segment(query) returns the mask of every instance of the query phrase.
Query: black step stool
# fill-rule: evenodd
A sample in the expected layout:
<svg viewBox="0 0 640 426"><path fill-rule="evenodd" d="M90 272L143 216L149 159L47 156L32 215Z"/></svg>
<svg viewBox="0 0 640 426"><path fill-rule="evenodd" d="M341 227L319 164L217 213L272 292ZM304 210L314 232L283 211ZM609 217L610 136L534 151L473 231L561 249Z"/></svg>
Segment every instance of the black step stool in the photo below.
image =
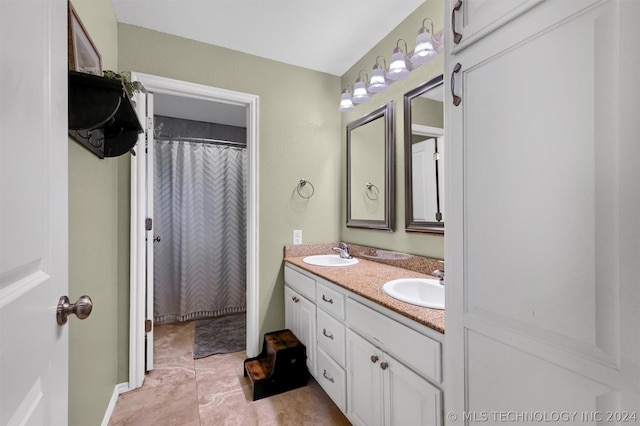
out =
<svg viewBox="0 0 640 426"><path fill-rule="evenodd" d="M244 361L244 376L249 378L252 383L254 401L301 387L306 386L309 374L306 363L306 348L289 329L264 334L262 353L256 357L248 358Z"/></svg>

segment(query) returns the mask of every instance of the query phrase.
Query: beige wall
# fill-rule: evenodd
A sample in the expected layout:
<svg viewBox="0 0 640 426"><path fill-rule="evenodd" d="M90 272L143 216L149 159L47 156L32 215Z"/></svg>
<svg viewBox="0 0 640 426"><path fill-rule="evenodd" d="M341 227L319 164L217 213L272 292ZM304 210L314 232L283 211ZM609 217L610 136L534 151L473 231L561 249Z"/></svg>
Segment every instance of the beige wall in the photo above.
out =
<svg viewBox="0 0 640 426"><path fill-rule="evenodd" d="M91 316L82 322L72 318L69 324L70 329L69 354L69 425L100 424L115 386L120 380L118 376L118 363L121 351L118 324L118 316L120 305L118 290L123 271L127 270L126 278L128 283L128 247L120 244L123 238L128 239L128 204L123 202L119 188L120 176L127 171L127 159L115 158L101 160L72 139L69 140L69 295L72 302L85 293L92 298L94 306ZM73 4L102 57L102 64L104 69L117 69L117 25L110 0L74 0Z"/></svg>
<svg viewBox="0 0 640 426"><path fill-rule="evenodd" d="M304 243L333 241L337 239L339 226L339 185L341 147L340 140L341 130L336 97L340 92L340 78L210 45L120 23L118 27L119 70L129 70L258 95L259 101L259 308L260 334L284 327L283 283L282 266L283 245L291 243L293 229L302 229ZM296 195L295 188L301 178L307 178L315 187L315 195L305 202Z"/></svg>
<svg viewBox="0 0 640 426"><path fill-rule="evenodd" d="M404 80L393 83L386 92L376 94L367 102L356 107L354 111L342 114L342 127L386 103L394 100L395 114L395 183L396 195L394 232L346 228L346 156L342 156L342 162L341 207L341 226L340 237L343 241L443 259L444 255L444 237L435 235L408 233L404 231L405 222L404 161L403 100L403 95L418 85L442 73L444 68L443 56L441 53L435 60L416 69ZM378 55L382 55L388 61L399 37L406 40L410 51L414 48L415 38L424 18L433 20L436 33L443 28L444 6L442 0L427 0L422 5L350 69L342 78L343 85L347 82L353 83L361 70L365 70L369 75ZM342 134L342 151L346 153L346 134ZM335 94L336 104L339 99L339 94Z"/></svg>

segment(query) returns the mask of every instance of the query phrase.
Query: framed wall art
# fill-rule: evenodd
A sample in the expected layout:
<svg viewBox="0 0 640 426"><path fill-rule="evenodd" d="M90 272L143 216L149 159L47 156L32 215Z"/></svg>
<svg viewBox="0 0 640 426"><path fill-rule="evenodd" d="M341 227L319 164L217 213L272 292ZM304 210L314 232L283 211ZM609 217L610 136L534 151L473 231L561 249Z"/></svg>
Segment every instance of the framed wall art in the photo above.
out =
<svg viewBox="0 0 640 426"><path fill-rule="evenodd" d="M102 76L102 71L101 56L81 21L77 13L70 2L68 2L68 67L72 70Z"/></svg>

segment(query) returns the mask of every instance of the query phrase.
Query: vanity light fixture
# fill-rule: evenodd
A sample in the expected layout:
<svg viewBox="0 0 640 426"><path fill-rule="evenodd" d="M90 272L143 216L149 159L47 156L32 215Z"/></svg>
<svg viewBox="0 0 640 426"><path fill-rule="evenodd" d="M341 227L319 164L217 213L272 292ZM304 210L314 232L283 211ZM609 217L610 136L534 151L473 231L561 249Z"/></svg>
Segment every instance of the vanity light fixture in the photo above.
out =
<svg viewBox="0 0 640 426"><path fill-rule="evenodd" d="M373 93L377 93L382 92L388 89L388 85L385 78L384 74L384 70L386 70L386 59L382 56L378 56L372 70L372 73L369 85L369 92ZM383 60L383 66L382 68L378 62L379 58Z"/></svg>
<svg viewBox="0 0 640 426"><path fill-rule="evenodd" d="M407 77L409 73L409 68L408 70L406 60L407 44L404 39L399 39L391 57L389 69L386 74L386 77L390 80L395 81L403 79ZM400 41L404 42L404 52L400 47Z"/></svg>
<svg viewBox="0 0 640 426"><path fill-rule="evenodd" d="M389 69L386 68L386 59L382 56L377 56L370 79L366 71L361 70L356 80L355 85L351 85L352 90L345 88L342 92L339 111L343 112L352 111L356 105L366 102L373 94L386 91L393 82L406 78L412 70L432 60L444 50L444 32L440 31L434 34L434 25L431 19L425 18L416 38L416 45L413 51L409 52L406 40L399 38L392 54ZM404 49L400 48L401 42L404 43ZM361 76L364 71L366 79ZM427 28L428 21L431 28ZM379 63L382 58L382 64Z"/></svg>
<svg viewBox="0 0 640 426"><path fill-rule="evenodd" d="M361 70L357 79L354 85L354 90L352 100L353 104L359 104L365 102L369 99L369 95L367 89L365 81L359 76L364 72L367 80L369 80L368 75L365 70Z"/></svg>
<svg viewBox="0 0 640 426"><path fill-rule="evenodd" d="M411 60L412 64L417 65L427 63L437 56L437 53L434 47L432 34L434 33L433 22L430 18L425 18L422 23L422 26L418 32L414 51ZM428 21L431 25L431 31L427 28L425 24Z"/></svg>
<svg viewBox="0 0 640 426"><path fill-rule="evenodd" d="M355 107L352 101L352 96L350 90L346 87L342 92L341 99L339 107L339 111L341 112L345 112L352 111ZM350 83L346 83L349 84L350 86Z"/></svg>
<svg viewBox="0 0 640 426"><path fill-rule="evenodd" d="M441 30L433 35L433 44L437 54L443 53L444 49L444 31Z"/></svg>

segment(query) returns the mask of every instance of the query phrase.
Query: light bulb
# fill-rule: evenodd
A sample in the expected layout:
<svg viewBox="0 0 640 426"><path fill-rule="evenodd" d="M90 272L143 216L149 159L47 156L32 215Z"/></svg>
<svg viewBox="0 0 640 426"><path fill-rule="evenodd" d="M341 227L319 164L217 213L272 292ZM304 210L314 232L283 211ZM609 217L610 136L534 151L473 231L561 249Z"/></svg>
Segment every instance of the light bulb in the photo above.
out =
<svg viewBox="0 0 640 426"><path fill-rule="evenodd" d="M359 76L354 85L354 91L353 95L352 100L354 104L358 104L368 101L369 97L365 83Z"/></svg>
<svg viewBox="0 0 640 426"><path fill-rule="evenodd" d="M346 89L342 91L341 99L339 109L340 112L345 112L353 110L355 107L352 101L350 92Z"/></svg>
<svg viewBox="0 0 640 426"><path fill-rule="evenodd" d="M404 54L399 47L395 47L391 59L391 63L388 71L385 76L390 80L394 81L403 79L407 77L410 71L407 68Z"/></svg>
<svg viewBox="0 0 640 426"><path fill-rule="evenodd" d="M416 46L413 54L411 58L411 62L415 65L423 64L428 62L434 58L437 54L434 48L433 41L430 33L428 29L423 26L419 31L416 40Z"/></svg>
<svg viewBox="0 0 640 426"><path fill-rule="evenodd" d="M373 68L370 82L369 87L369 92L374 93L378 93L387 90L388 86L386 82L382 68L376 63Z"/></svg>

